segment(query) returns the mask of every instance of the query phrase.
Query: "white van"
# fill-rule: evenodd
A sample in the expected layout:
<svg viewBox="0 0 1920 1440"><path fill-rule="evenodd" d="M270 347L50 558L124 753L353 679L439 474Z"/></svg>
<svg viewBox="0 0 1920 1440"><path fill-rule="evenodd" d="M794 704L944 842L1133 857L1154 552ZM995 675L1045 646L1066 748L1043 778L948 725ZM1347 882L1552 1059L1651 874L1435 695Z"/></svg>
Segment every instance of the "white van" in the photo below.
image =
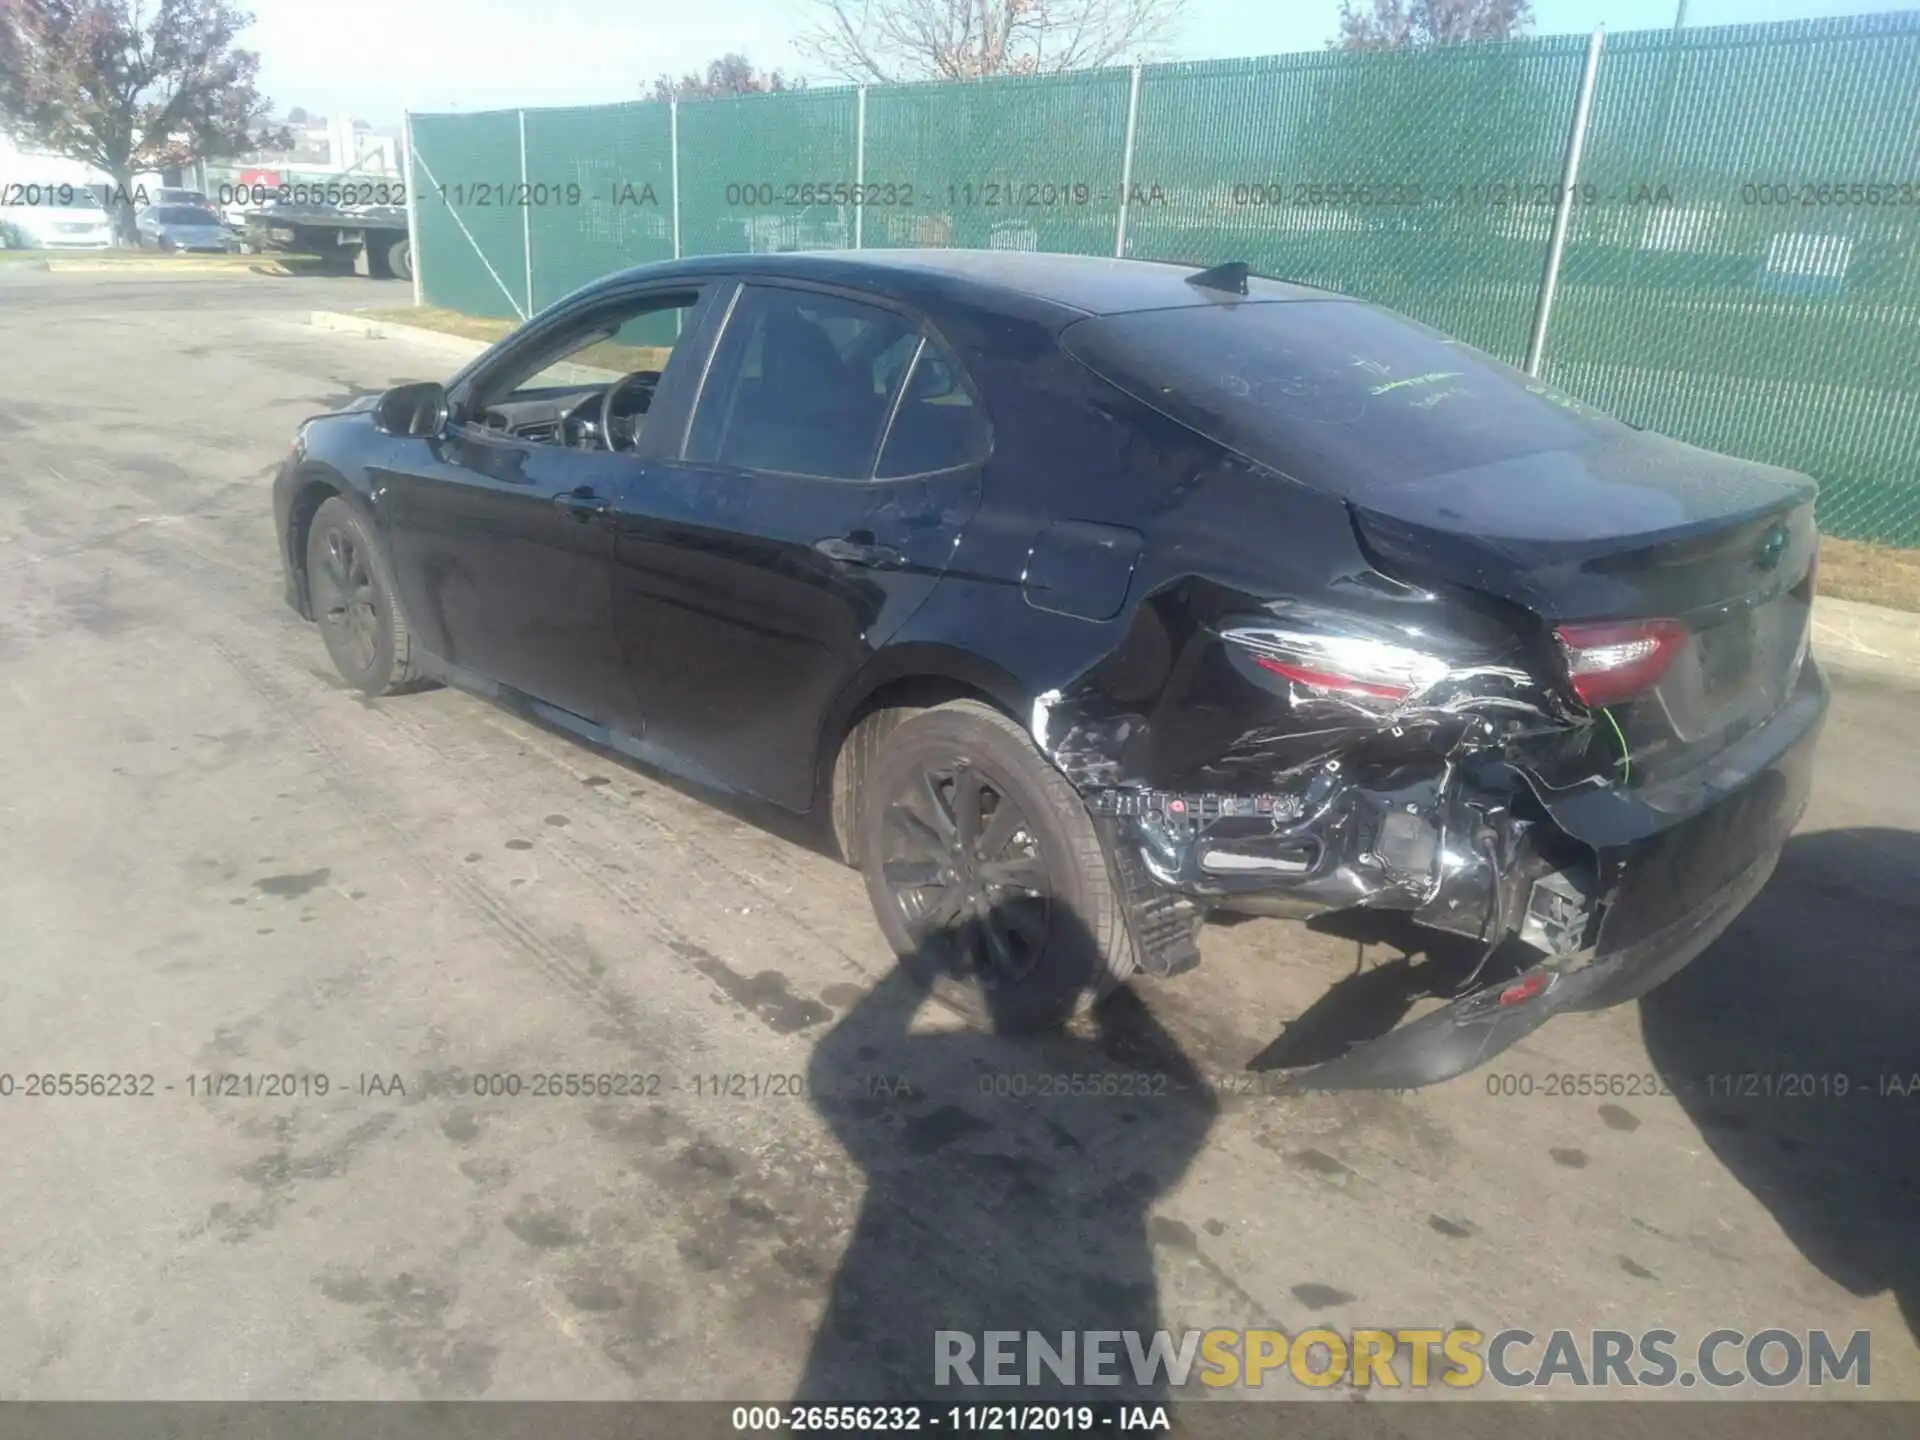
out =
<svg viewBox="0 0 1920 1440"><path fill-rule="evenodd" d="M93 189L85 184L62 182L0 181L0 243L13 248L100 250L112 245L113 227L110 217Z"/></svg>

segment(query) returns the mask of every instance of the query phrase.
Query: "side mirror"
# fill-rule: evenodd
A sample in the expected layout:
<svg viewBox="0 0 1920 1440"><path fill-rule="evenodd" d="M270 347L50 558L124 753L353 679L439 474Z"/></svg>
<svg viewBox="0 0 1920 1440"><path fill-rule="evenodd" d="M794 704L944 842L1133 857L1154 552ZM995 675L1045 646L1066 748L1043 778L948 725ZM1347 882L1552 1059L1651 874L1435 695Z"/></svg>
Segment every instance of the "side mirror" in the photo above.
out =
<svg viewBox="0 0 1920 1440"><path fill-rule="evenodd" d="M444 433L449 417L447 394L441 383L428 381L394 387L383 394L373 410L375 427L388 435L432 437Z"/></svg>

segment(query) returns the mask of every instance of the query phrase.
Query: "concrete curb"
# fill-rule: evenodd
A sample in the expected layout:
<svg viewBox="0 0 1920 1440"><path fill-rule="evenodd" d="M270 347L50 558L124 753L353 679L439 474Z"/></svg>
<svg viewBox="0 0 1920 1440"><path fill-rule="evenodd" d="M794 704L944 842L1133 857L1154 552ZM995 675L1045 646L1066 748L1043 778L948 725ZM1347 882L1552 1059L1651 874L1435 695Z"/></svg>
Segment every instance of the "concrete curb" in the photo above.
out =
<svg viewBox="0 0 1920 1440"><path fill-rule="evenodd" d="M309 314L309 324L319 329L377 339L410 341L463 360L470 359L490 348L492 342L448 334L425 327L365 318L351 313L316 310Z"/></svg>
<svg viewBox="0 0 1920 1440"><path fill-rule="evenodd" d="M348 312L312 311L308 322L316 328L379 339L396 339L417 343L463 361L479 355L497 342L452 335L426 327L365 318ZM597 384L620 378L620 372L579 365L553 365L548 372L568 383Z"/></svg>
<svg viewBox="0 0 1920 1440"><path fill-rule="evenodd" d="M1920 614L1831 597L1816 596L1813 620L1813 649L1822 662L1833 661L1851 668L1869 669L1907 680L1920 680Z"/></svg>
<svg viewBox="0 0 1920 1440"><path fill-rule="evenodd" d="M1833 597L1815 597L1813 646L1820 659L1855 669L1874 670L1907 680L1920 680L1920 615ZM313 311L309 322L316 328L383 339L402 339L421 343L466 361L494 344L398 322L372 320L341 312ZM575 367L587 381L610 377L610 373Z"/></svg>
<svg viewBox="0 0 1920 1440"><path fill-rule="evenodd" d="M159 273L194 274L256 274L284 277L297 273L272 260L261 259L246 263L214 261L154 259L144 260L51 260L44 262L44 268L51 273L123 273L147 276Z"/></svg>

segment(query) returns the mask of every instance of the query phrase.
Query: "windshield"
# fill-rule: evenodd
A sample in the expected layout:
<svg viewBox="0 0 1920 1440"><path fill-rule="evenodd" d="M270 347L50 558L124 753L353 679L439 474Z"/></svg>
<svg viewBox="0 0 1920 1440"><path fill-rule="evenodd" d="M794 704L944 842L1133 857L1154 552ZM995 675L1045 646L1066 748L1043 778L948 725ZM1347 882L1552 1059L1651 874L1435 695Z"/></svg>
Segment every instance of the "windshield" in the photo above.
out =
<svg viewBox="0 0 1920 1440"><path fill-rule="evenodd" d="M1066 349L1106 379L1192 428L1286 474L1341 489L1422 478L1544 451L1584 448L1627 427L1485 354L1398 315L1356 302L1331 300L1216 304L1111 316L1076 322L1061 337Z"/></svg>
<svg viewBox="0 0 1920 1440"><path fill-rule="evenodd" d="M221 223L218 216L209 210L191 206L168 206L157 209L156 216L161 223L182 226L216 226Z"/></svg>

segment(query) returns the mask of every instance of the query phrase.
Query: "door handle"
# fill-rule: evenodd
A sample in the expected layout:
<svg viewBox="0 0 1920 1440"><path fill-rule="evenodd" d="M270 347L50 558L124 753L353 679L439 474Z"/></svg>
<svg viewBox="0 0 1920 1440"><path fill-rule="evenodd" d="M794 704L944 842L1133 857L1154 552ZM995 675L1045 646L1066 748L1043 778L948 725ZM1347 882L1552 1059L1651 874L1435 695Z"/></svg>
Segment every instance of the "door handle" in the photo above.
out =
<svg viewBox="0 0 1920 1440"><path fill-rule="evenodd" d="M558 493L553 498L554 504L578 521L584 522L596 515L606 514L612 507L612 501L598 496L589 487L578 487L574 490Z"/></svg>
<svg viewBox="0 0 1920 1440"><path fill-rule="evenodd" d="M826 557L837 562L874 568L901 568L906 564L906 558L900 551L873 542L866 532L856 532L856 536L821 539L814 544L814 550Z"/></svg>

